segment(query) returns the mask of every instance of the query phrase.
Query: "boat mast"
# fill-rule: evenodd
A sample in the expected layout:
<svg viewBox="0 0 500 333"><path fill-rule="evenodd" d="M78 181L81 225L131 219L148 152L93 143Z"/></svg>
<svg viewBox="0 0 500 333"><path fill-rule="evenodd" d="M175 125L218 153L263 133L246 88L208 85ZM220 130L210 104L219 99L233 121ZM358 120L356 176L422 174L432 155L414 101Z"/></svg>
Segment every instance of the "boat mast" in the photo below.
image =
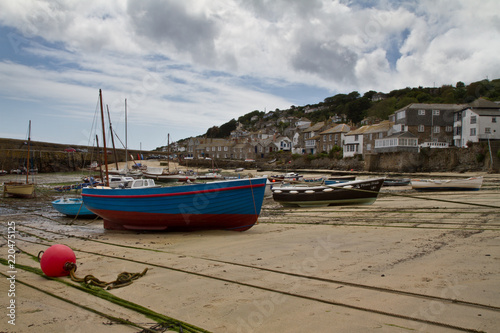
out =
<svg viewBox="0 0 500 333"><path fill-rule="evenodd" d="M96 135L96 141L97 151L99 163L99 170L100 178L103 182L104 179L102 171L102 160L99 148L99 144L98 135Z"/></svg>
<svg viewBox="0 0 500 333"><path fill-rule="evenodd" d="M114 142L114 134L110 117L109 108L107 104L107 111L109 124L111 136L113 151L115 160L115 164L117 172L119 171L118 161L117 157L116 150Z"/></svg>
<svg viewBox="0 0 500 333"><path fill-rule="evenodd" d="M125 99L125 162L126 162L125 166L125 170L128 171L128 143L127 124L127 99Z"/></svg>
<svg viewBox="0 0 500 333"><path fill-rule="evenodd" d="M105 136L105 128L104 115L102 99L102 93L100 88L99 90L99 96L100 102L101 116L102 124L103 138L104 156L106 176L106 186L109 186L109 176L108 167L107 154L107 150Z"/></svg>
<svg viewBox="0 0 500 333"><path fill-rule="evenodd" d="M26 169L27 167L26 176L26 184L30 183L29 182L29 178L30 164L30 142L31 124L31 120L29 120L29 124L28 141L28 149L27 160L27 164Z"/></svg>

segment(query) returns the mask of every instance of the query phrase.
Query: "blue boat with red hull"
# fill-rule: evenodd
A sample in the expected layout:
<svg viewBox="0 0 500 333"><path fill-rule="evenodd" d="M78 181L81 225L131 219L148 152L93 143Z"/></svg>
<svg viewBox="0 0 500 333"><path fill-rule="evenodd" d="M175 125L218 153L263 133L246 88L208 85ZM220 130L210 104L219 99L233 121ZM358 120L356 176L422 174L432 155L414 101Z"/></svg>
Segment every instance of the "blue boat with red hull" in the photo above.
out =
<svg viewBox="0 0 500 333"><path fill-rule="evenodd" d="M104 219L104 229L117 230L188 230L221 229L241 231L248 230L256 223L261 210L267 178L264 177L211 182L211 183L142 189L98 188L89 187L82 189L83 202L88 209Z"/></svg>

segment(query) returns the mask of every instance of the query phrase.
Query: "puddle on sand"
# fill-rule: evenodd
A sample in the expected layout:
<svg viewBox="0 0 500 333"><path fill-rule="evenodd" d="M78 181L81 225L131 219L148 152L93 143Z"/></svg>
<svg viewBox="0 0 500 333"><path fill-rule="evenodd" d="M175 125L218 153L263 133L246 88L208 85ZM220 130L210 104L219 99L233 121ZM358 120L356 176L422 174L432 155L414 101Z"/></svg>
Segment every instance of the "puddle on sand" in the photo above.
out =
<svg viewBox="0 0 500 333"><path fill-rule="evenodd" d="M54 211L51 202L61 196L56 196L46 195L33 198L26 198L4 197L0 196L0 215L17 214L30 213L43 214L48 213Z"/></svg>

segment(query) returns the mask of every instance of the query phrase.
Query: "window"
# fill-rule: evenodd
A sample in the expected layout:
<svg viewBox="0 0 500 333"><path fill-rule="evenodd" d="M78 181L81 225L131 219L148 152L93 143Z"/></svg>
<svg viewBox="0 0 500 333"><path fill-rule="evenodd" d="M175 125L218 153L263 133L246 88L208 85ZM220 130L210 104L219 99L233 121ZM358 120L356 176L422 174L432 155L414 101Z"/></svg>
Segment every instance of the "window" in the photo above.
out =
<svg viewBox="0 0 500 333"><path fill-rule="evenodd" d="M472 136L476 136L476 128L471 128L470 131L470 135Z"/></svg>
<svg viewBox="0 0 500 333"><path fill-rule="evenodd" d="M418 115L421 116L425 116L425 110L421 109L422 110L418 110Z"/></svg>
<svg viewBox="0 0 500 333"><path fill-rule="evenodd" d="M453 131L453 127L451 126L446 126L446 127L445 131L448 132L452 132Z"/></svg>
<svg viewBox="0 0 500 333"><path fill-rule="evenodd" d="M440 133L440 127L438 126L434 126L434 133Z"/></svg>
<svg viewBox="0 0 500 333"><path fill-rule="evenodd" d="M355 135L354 141L358 141L359 137L359 135Z"/></svg>
<svg viewBox="0 0 500 333"><path fill-rule="evenodd" d="M406 118L406 111L400 111L402 112L398 112L396 116L397 120L399 120L405 118Z"/></svg>
<svg viewBox="0 0 500 333"><path fill-rule="evenodd" d="M440 110L432 110L432 115L435 116L439 116L440 114Z"/></svg>
<svg viewBox="0 0 500 333"><path fill-rule="evenodd" d="M419 125L418 128L418 132L424 132L425 128L424 125Z"/></svg>
<svg viewBox="0 0 500 333"><path fill-rule="evenodd" d="M485 134L490 134L491 132L491 128L485 128Z"/></svg>
<svg viewBox="0 0 500 333"><path fill-rule="evenodd" d="M367 151L371 151L371 144L367 144Z"/></svg>
<svg viewBox="0 0 500 333"><path fill-rule="evenodd" d="M492 123L496 123L497 121L496 122L496 117L492 117Z"/></svg>
<svg viewBox="0 0 500 333"><path fill-rule="evenodd" d="M476 124L477 120L477 117L475 116L471 116L470 120L470 124Z"/></svg>

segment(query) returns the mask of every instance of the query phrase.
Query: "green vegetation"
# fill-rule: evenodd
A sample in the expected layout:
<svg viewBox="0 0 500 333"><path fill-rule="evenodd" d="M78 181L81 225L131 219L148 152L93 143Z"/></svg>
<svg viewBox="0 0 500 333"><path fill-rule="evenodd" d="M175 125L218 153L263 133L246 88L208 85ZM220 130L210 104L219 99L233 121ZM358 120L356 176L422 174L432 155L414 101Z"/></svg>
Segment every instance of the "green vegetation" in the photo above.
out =
<svg viewBox="0 0 500 333"><path fill-rule="evenodd" d="M422 87L397 89L385 94L374 91L368 91L361 96L359 92L355 91L347 94L339 94L325 98L323 102L305 106L292 106L287 110L278 110L266 112L255 110L242 116L237 120L233 119L220 126L214 126L207 130L205 136L212 138L228 138L231 132L237 128L237 124L241 123L246 131L258 130L265 122L274 121L280 132L284 132L288 125L282 122L278 124L277 120L283 117L306 117L314 123L327 120L334 116L345 117L345 122L356 124L368 117L380 120L385 120L396 111L412 103L435 103L458 104L469 103L481 97L492 101L500 100L500 79L479 81L466 85L460 81L453 85L443 85L439 87ZM379 99L373 97L381 97Z"/></svg>

